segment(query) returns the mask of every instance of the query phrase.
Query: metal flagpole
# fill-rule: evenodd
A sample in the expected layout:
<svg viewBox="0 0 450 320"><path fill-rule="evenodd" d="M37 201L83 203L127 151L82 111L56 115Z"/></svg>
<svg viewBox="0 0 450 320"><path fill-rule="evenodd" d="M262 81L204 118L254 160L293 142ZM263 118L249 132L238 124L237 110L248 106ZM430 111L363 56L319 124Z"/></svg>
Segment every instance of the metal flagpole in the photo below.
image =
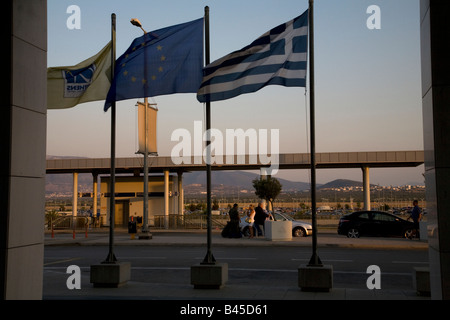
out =
<svg viewBox="0 0 450 320"><path fill-rule="evenodd" d="M310 134L311 180L312 225L312 247L313 251L312 256L309 262L309 266L323 266L323 265L317 253L317 221L316 214L317 216L316 193L316 169L315 146L315 95L314 62L314 0L309 0L309 18L308 16L309 24L309 51L310 95Z"/></svg>
<svg viewBox="0 0 450 320"><path fill-rule="evenodd" d="M206 127L207 137L206 146L207 154L206 152L207 160L206 158L207 178L207 253L202 263L200 264L215 264L215 259L211 251L211 231L212 227L211 218L211 151L209 147L211 142L210 135L211 121L211 117L210 102L206 102ZM207 5L205 8L205 63L207 66L210 62L210 53L209 30L209 8Z"/></svg>
<svg viewBox="0 0 450 320"><path fill-rule="evenodd" d="M111 111L111 155L110 159L111 163L110 190L110 217L109 248L109 252L107 257L104 263L115 263L117 260L113 252L114 240L115 207L115 160L116 128L116 102L112 100ZM111 84L114 77L115 68L116 52L116 15L113 13L111 16L111 34L112 40L111 63Z"/></svg>

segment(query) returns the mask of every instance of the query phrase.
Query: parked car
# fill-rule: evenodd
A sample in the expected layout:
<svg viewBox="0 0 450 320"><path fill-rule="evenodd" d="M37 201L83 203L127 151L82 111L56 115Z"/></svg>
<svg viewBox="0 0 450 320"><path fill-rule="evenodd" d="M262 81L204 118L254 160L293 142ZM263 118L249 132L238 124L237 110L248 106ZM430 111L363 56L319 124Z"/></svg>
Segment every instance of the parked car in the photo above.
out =
<svg viewBox="0 0 450 320"><path fill-rule="evenodd" d="M285 214L276 212L272 213L275 217L276 221L288 221L286 220L292 221L292 233L293 237L304 237L308 236L312 234L312 224L296 220ZM244 236L249 236L249 224L245 221L246 215L240 219L240 225L241 231ZM253 234L256 235L256 229L253 225L253 230L254 230Z"/></svg>
<svg viewBox="0 0 450 320"><path fill-rule="evenodd" d="M358 238L361 236L375 236L398 237L402 237L411 238L414 227L413 222L408 221L392 214L380 211L359 211L341 217L338 227L338 234L345 235L350 238Z"/></svg>

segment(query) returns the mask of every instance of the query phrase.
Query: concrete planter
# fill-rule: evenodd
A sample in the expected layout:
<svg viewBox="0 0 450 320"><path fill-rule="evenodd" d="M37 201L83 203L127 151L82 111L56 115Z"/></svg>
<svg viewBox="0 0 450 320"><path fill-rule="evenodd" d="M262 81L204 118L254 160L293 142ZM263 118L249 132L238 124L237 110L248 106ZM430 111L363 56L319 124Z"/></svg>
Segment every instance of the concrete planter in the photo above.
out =
<svg viewBox="0 0 450 320"><path fill-rule="evenodd" d="M428 240L428 228L427 222L421 221L420 220L419 224L420 240Z"/></svg>
<svg viewBox="0 0 450 320"><path fill-rule="evenodd" d="M292 240L292 222L290 221L265 221L265 236L267 240L274 241L287 241Z"/></svg>

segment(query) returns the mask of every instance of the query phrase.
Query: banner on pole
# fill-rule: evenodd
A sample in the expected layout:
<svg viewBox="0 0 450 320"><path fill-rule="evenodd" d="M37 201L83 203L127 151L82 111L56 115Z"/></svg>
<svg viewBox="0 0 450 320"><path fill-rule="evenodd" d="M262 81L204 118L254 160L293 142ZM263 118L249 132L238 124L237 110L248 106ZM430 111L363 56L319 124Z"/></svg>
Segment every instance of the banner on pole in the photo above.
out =
<svg viewBox="0 0 450 320"><path fill-rule="evenodd" d="M158 109L153 107L150 104L147 109L147 150L150 155L157 155L157 113ZM145 154L145 117L145 104L140 102L137 103L138 109L138 149L137 153Z"/></svg>

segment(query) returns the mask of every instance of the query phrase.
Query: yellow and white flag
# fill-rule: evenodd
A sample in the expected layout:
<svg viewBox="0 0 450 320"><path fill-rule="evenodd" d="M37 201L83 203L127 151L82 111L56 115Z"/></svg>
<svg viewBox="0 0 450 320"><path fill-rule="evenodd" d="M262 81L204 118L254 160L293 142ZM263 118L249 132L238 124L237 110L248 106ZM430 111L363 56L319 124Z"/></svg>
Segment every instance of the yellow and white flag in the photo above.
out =
<svg viewBox="0 0 450 320"><path fill-rule="evenodd" d="M105 100L111 84L111 56L112 44L110 41L101 51L94 56L74 66L60 67L52 67L47 69L47 109L62 109L74 107L75 105L91 101Z"/></svg>

